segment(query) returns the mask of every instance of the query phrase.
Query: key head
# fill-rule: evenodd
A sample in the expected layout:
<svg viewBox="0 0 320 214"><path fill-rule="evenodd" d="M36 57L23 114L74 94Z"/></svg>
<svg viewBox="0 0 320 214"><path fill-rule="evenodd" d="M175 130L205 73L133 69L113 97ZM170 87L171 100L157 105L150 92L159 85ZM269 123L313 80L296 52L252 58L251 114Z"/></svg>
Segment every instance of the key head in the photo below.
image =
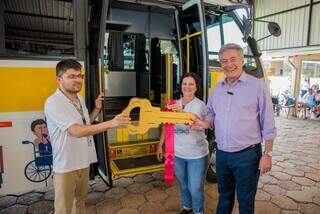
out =
<svg viewBox="0 0 320 214"><path fill-rule="evenodd" d="M130 115L130 112L135 108L140 108L138 125L133 125L135 124L131 123L128 125L128 130L130 134L143 134L147 132L150 128L154 128L159 126L159 124L156 119L155 121L154 119L156 114L157 115L159 111L160 113L160 108L156 107L153 107L148 99L136 98L132 98L130 101L128 106L123 111L124 114L126 114Z"/></svg>

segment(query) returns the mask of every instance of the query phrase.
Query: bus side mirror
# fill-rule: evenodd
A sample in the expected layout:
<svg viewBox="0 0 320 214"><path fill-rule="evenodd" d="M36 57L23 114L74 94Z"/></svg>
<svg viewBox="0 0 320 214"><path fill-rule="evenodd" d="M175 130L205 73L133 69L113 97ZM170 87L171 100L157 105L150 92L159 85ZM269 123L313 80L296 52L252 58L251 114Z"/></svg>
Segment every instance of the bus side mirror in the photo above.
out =
<svg viewBox="0 0 320 214"><path fill-rule="evenodd" d="M268 25L268 30L270 34L276 37L280 36L281 34L281 29L278 23L274 22L269 22Z"/></svg>
<svg viewBox="0 0 320 214"><path fill-rule="evenodd" d="M255 22L258 22L267 23L267 27L269 32L269 35L268 35L256 40L256 42L260 41L267 38L271 36L273 36L277 37L281 35L281 28L278 23L274 22L260 20L254 19L247 19L244 15L243 20L243 25L244 31L243 35L244 35L243 39L245 43L250 37L251 32L252 28L252 24Z"/></svg>

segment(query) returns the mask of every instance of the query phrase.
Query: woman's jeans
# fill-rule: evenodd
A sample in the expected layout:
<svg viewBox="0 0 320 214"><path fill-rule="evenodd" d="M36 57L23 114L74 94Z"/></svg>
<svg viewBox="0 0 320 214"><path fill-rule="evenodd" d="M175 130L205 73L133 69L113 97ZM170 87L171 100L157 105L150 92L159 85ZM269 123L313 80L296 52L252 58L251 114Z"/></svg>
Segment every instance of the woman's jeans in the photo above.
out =
<svg viewBox="0 0 320 214"><path fill-rule="evenodd" d="M238 152L226 152L217 150L216 163L216 174L217 178L219 195L219 199L216 214L231 214L234 204L235 196L235 192L237 193L237 197L239 205L239 214L254 214L254 209L255 197L257 189L259 177L260 177L259 164L262 152L260 143L253 148L245 150Z"/></svg>
<svg viewBox="0 0 320 214"><path fill-rule="evenodd" d="M183 159L175 156L175 175L178 181L180 187L181 201L182 207L188 209L193 208L194 214L199 214L204 212L204 180L207 172L209 160L209 155L207 155L198 159Z"/></svg>

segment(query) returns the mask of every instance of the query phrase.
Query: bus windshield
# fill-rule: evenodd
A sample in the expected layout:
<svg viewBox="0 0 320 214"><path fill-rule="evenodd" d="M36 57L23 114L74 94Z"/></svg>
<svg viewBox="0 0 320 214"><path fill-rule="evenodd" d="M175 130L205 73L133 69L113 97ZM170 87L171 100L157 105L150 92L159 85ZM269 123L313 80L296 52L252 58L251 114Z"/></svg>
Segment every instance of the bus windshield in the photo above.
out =
<svg viewBox="0 0 320 214"><path fill-rule="evenodd" d="M220 65L218 57L218 53L220 49L223 44L232 43L238 44L243 48L245 56L245 63L244 67L248 69L253 70L257 68L256 62L248 45L243 39L243 34L241 30L237 24L234 17L227 15L223 14L217 15L216 13L214 18L211 14L209 22L207 20L207 34L208 40L209 62L209 66L220 67ZM246 15L246 11L241 9L239 12L242 12L242 18L245 13Z"/></svg>

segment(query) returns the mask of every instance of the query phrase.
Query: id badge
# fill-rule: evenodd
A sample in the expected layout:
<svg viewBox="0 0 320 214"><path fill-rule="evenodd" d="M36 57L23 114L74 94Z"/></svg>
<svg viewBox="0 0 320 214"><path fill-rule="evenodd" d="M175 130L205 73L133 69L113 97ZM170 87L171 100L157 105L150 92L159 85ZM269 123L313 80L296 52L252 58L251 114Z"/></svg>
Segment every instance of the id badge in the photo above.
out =
<svg viewBox="0 0 320 214"><path fill-rule="evenodd" d="M93 146L92 137L91 136L87 137L87 139L88 147L92 147Z"/></svg>

